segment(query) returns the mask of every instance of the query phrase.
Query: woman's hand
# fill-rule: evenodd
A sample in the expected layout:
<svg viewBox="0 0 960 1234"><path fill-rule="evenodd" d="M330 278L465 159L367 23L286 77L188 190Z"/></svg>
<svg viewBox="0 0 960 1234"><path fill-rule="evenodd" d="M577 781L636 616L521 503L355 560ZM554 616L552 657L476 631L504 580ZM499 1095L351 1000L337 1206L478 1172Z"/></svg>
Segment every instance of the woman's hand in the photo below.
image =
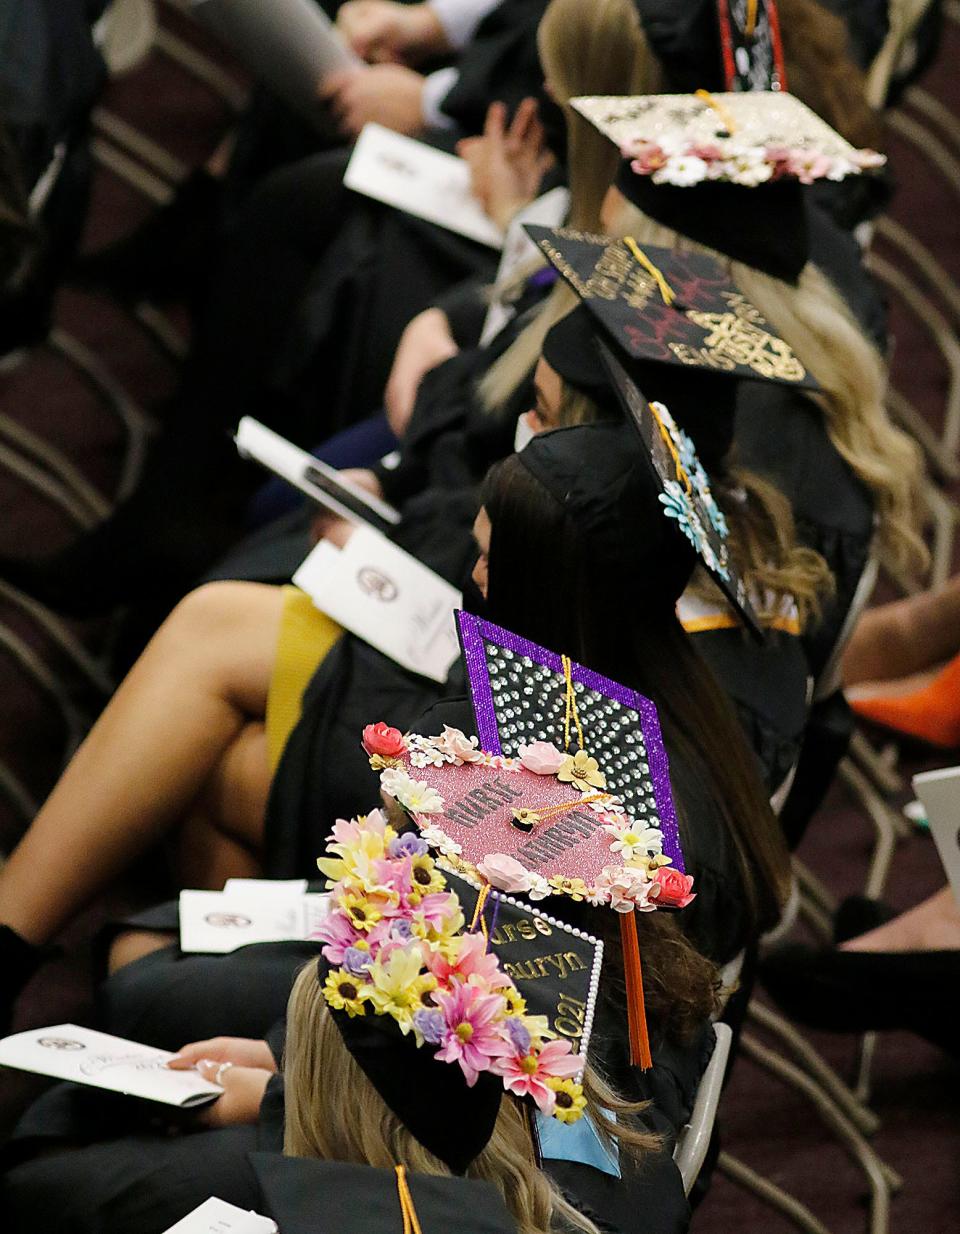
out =
<svg viewBox="0 0 960 1234"><path fill-rule="evenodd" d="M429 3L402 4L386 0L346 0L337 13L336 24L356 54L369 63L391 63L415 65L431 57L442 55L451 50L443 27Z"/></svg>
<svg viewBox="0 0 960 1234"><path fill-rule="evenodd" d="M321 86L320 96L336 117L341 134L348 138L356 138L367 123L376 122L398 133L409 135L419 132L424 126L422 98L425 78L414 70L403 65L383 63L359 69L350 69L330 75Z"/></svg>
<svg viewBox="0 0 960 1234"><path fill-rule="evenodd" d="M430 370L459 352L446 316L439 308L429 308L416 316L407 325L401 337L384 393L384 404L389 426L396 437L402 438L408 425L422 377Z"/></svg>
<svg viewBox="0 0 960 1234"><path fill-rule="evenodd" d="M209 1061L215 1064L227 1063L246 1068L257 1068L275 1072L277 1068L271 1051L265 1040L221 1036L185 1045L166 1065L171 1070L190 1070L202 1061Z"/></svg>
<svg viewBox="0 0 960 1234"><path fill-rule="evenodd" d="M489 106L483 136L463 139L457 145L457 153L469 163L472 179L472 191L490 218L505 231L516 212L535 198L544 174L556 161L546 145L544 129L538 118L536 99L528 98L521 101L508 128L506 123L507 109L501 101Z"/></svg>
<svg viewBox="0 0 960 1234"><path fill-rule="evenodd" d="M196 1070L204 1080L218 1084L224 1089L223 1094L211 1103L198 1111L198 1122L209 1128L218 1128L255 1123L259 1116L260 1107L268 1083L274 1072L263 1068L242 1066L205 1059L197 1063Z"/></svg>

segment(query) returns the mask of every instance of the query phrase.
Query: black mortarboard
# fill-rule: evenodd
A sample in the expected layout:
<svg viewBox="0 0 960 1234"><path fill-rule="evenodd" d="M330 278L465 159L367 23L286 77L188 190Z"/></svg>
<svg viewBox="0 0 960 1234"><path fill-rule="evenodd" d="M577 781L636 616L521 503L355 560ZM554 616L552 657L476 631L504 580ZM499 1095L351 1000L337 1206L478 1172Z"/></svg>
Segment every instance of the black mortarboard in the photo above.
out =
<svg viewBox="0 0 960 1234"><path fill-rule="evenodd" d="M601 423L558 429L538 434L518 455L519 460L557 502L574 523L587 555L601 563L607 576L616 582L626 598L643 594L646 604L671 610L688 583L696 560L693 550L662 516L658 487L653 484L636 443L622 425Z"/></svg>
<svg viewBox="0 0 960 1234"><path fill-rule="evenodd" d="M796 282L809 256L802 186L823 179L834 181L882 165L886 159L872 151L855 149L815 113L786 91L761 91L622 97L584 97L571 100L571 105L621 148L626 161L617 178L617 188L646 214L674 230L785 281Z"/></svg>
<svg viewBox="0 0 960 1234"><path fill-rule="evenodd" d="M349 1016L346 1011L329 1008L346 1047L387 1106L425 1148L447 1164L454 1174L462 1175L487 1144L493 1132L504 1093L502 1082L490 1072L482 1072L470 1088L458 1066L438 1062L430 1049L419 1047L413 1034L404 1035L396 1021L386 1015ZM317 976L321 987L335 967L321 955L317 962Z"/></svg>
<svg viewBox="0 0 960 1234"><path fill-rule="evenodd" d="M763 628L740 575L730 558L726 543L728 532L725 520L710 490L709 479L700 462L692 441L676 424L665 405L648 401L610 348L600 342L599 346L624 410L640 437L645 457L663 490L659 499L669 517L676 520L683 533L695 547L705 568L738 612L753 635L762 640Z"/></svg>
<svg viewBox="0 0 960 1234"><path fill-rule="evenodd" d="M367 1165L283 1156L278 1153L255 1152L248 1155L263 1198L257 1208L275 1221L283 1234L400 1234L407 1227L397 1173ZM488 1182L406 1172L404 1179L423 1234L436 1234L455 1230L463 1234L516 1234L517 1225L495 1187Z"/></svg>
<svg viewBox="0 0 960 1234"><path fill-rule="evenodd" d="M786 342L737 287L719 262L707 254L638 244L630 238L601 237L568 229L527 226L528 234L575 291L611 339L631 359L701 371L714 376L764 380L816 390L820 386ZM670 404L670 389L655 387L658 378L649 365L638 378L647 397ZM679 190L691 200L696 196L688 190Z"/></svg>
<svg viewBox="0 0 960 1234"><path fill-rule="evenodd" d="M667 405L678 423L693 439L699 456L708 473L712 475L722 469L733 441L738 383L706 369L676 367L671 365L633 360L618 351L619 356L633 379L651 399ZM547 333L542 350L543 357L566 382L585 393L599 405L605 415L622 416L622 405L597 346L598 321L582 303L556 323Z"/></svg>
<svg viewBox="0 0 960 1234"><path fill-rule="evenodd" d="M762 627L726 547L727 524L710 491L709 481L691 439L679 430L663 403L652 407L608 349L601 349L610 367L610 383L634 431L607 424L582 425L538 434L517 457L574 519L590 550L613 577L632 579L643 588L647 603L675 605L690 578L692 549L756 636L762 636ZM659 427L655 436L641 428L639 440L635 434L644 416ZM672 467L660 466L662 453L671 451Z"/></svg>

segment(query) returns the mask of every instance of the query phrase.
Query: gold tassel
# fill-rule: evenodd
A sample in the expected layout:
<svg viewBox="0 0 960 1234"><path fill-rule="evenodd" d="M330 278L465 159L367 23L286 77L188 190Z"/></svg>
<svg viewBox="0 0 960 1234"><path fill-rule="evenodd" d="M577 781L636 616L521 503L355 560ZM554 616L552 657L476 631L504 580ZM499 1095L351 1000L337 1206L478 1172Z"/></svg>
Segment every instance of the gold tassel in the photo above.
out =
<svg viewBox="0 0 960 1234"><path fill-rule="evenodd" d="M403 1218L403 1234L423 1234L406 1178L405 1167L399 1164L395 1168L397 1179L397 1186L401 1211Z"/></svg>

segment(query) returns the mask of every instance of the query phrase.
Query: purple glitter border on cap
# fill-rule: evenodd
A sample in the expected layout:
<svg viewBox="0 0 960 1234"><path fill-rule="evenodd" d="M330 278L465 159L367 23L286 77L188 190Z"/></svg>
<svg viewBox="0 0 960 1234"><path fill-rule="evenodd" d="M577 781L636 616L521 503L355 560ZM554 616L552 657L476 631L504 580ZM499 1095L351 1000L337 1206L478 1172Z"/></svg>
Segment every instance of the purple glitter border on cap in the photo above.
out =
<svg viewBox="0 0 960 1234"><path fill-rule="evenodd" d="M459 634L464 653L479 742L482 749L495 755L502 752L484 644L488 641L521 657L525 656L557 673L563 673L562 657L556 653L497 625L460 610L456 615ZM669 776L669 763L655 704L640 693L575 662L571 662L571 679L638 713L660 825L664 838L664 850L676 869L685 872L676 811Z"/></svg>
<svg viewBox="0 0 960 1234"><path fill-rule="evenodd" d="M457 610L455 616L467 671L468 684L475 717L480 748L491 754L502 753L481 627L487 625L478 618L462 610Z"/></svg>

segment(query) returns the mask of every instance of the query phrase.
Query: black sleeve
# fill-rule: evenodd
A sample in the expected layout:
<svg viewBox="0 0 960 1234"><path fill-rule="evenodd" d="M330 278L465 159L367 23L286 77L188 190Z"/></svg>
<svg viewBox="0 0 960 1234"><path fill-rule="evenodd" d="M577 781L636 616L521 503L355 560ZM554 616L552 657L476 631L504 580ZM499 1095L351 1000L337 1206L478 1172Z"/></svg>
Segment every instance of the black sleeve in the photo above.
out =
<svg viewBox="0 0 960 1234"><path fill-rule="evenodd" d="M488 307L486 291L487 284L485 280L471 277L458 284L438 298L435 305L446 315L454 340L460 349L472 348L478 345Z"/></svg>
<svg viewBox="0 0 960 1234"><path fill-rule="evenodd" d="M465 133L476 134L482 132L489 104L494 101L504 101L511 113L525 97L541 97L543 93L543 72L540 64L536 38L537 28L547 6L547 0L504 0L484 19L458 61L459 79L442 102L442 109Z"/></svg>

